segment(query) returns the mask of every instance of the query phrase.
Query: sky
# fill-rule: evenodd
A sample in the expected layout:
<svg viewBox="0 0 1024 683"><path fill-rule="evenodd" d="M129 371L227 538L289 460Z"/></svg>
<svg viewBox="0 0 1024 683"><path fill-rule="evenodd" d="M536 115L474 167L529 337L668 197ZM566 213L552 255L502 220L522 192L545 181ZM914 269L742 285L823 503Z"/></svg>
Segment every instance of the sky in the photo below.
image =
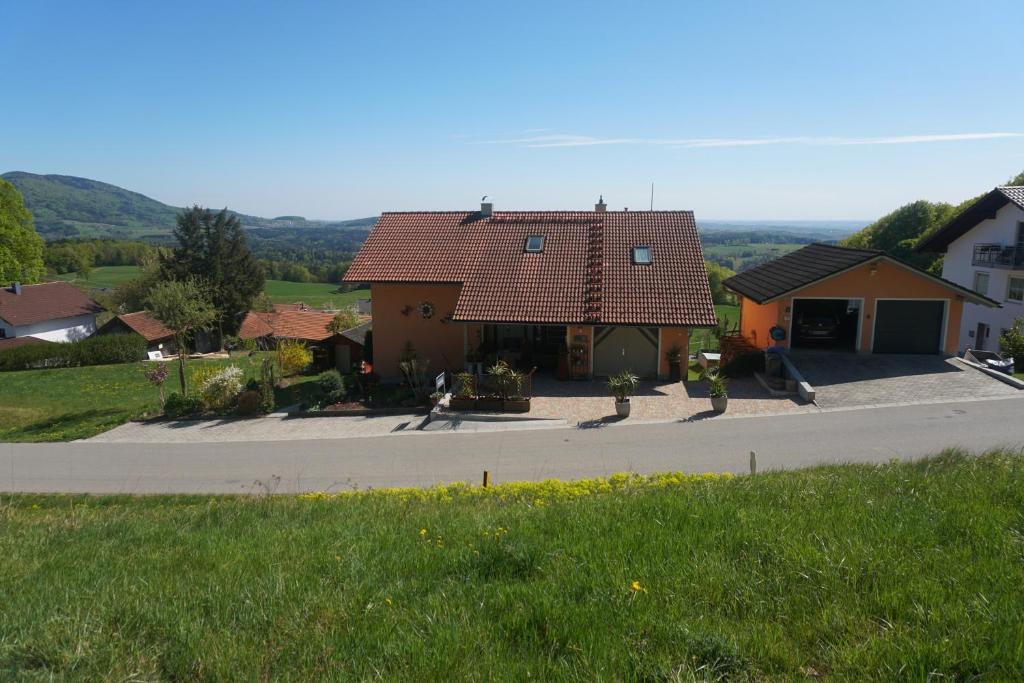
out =
<svg viewBox="0 0 1024 683"><path fill-rule="evenodd" d="M82 176L113 183L173 205L226 206L248 214L333 219L364 217L388 210L470 210L487 194L498 209L589 209L602 193L610 208L648 209L653 181L655 209L694 209L699 220L870 220L916 198L957 202L985 191L1024 170L1024 93L1019 78L1024 2L626 2L138 2L67 2L0 0L0 66L4 104L0 109L0 169Z"/></svg>

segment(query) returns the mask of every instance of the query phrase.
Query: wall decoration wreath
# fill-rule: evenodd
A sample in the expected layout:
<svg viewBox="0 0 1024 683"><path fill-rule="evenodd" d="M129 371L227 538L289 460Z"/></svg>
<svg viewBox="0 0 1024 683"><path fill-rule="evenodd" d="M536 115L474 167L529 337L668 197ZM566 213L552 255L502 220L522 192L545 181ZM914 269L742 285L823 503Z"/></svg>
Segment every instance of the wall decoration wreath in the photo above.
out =
<svg viewBox="0 0 1024 683"><path fill-rule="evenodd" d="M422 301L418 304L417 308L422 318L429 319L433 316L435 312L435 308L434 304L428 301Z"/></svg>

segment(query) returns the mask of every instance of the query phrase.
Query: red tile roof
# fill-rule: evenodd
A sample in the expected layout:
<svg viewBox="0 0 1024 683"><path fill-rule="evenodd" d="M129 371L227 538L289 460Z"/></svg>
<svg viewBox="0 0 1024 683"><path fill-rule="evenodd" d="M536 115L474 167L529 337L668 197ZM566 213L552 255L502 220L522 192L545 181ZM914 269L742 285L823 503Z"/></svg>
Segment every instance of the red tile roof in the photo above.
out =
<svg viewBox="0 0 1024 683"><path fill-rule="evenodd" d="M112 320L119 320L125 325L140 335L148 341L153 342L164 340L173 336L173 332L167 328L147 311L140 311L140 312L118 315ZM113 323L106 323L109 325Z"/></svg>
<svg viewBox="0 0 1024 683"><path fill-rule="evenodd" d="M55 343L50 341L28 336L24 336L22 337L0 338L0 351L4 351L29 344L50 344Z"/></svg>
<svg viewBox="0 0 1024 683"><path fill-rule="evenodd" d="M104 310L102 307L74 286L66 282L51 282L47 283L22 286L21 294L15 294L13 287L0 288L0 318L15 326L26 325L47 321L98 313Z"/></svg>
<svg viewBox="0 0 1024 683"><path fill-rule="evenodd" d="M463 284L453 319L467 321L689 326L715 326L716 320L694 216L690 211L582 212L495 212L489 219L476 212L430 212L384 213L344 277L347 282L459 283ZM634 265L631 250L637 246L650 246L653 259L651 265ZM545 236L543 253L526 253L524 247L527 236L536 234Z"/></svg>
<svg viewBox="0 0 1024 683"><path fill-rule="evenodd" d="M335 334L326 328L335 316L334 313L304 310L292 310L286 309L272 312L262 312L250 311L244 320L239 332L239 338L248 339L270 336L283 339L295 339L314 342L324 341Z"/></svg>

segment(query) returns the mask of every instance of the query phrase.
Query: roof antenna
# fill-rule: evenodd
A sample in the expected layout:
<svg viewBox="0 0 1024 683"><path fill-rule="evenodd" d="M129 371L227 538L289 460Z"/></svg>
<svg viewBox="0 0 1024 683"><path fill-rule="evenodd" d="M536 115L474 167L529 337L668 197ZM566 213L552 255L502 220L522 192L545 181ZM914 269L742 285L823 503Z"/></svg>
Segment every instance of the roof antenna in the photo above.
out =
<svg viewBox="0 0 1024 683"><path fill-rule="evenodd" d="M653 211L654 193L654 183L652 180L651 185L651 193L650 206L650 210Z"/></svg>
<svg viewBox="0 0 1024 683"><path fill-rule="evenodd" d="M487 195L485 195L481 198L481 202L482 202L486 201L487 197Z"/></svg>

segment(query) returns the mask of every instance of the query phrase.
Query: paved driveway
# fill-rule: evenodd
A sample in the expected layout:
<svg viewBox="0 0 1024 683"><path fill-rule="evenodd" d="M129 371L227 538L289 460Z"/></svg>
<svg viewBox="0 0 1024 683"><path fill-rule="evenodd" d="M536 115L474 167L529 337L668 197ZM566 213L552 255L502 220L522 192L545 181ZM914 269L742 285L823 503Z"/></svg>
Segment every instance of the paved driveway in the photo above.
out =
<svg viewBox="0 0 1024 683"><path fill-rule="evenodd" d="M832 408L917 403L928 403L1022 396L1022 392L979 371L957 363L954 359L925 355L819 353L808 352L792 352L791 360L817 392L817 404L823 408Z"/></svg>

